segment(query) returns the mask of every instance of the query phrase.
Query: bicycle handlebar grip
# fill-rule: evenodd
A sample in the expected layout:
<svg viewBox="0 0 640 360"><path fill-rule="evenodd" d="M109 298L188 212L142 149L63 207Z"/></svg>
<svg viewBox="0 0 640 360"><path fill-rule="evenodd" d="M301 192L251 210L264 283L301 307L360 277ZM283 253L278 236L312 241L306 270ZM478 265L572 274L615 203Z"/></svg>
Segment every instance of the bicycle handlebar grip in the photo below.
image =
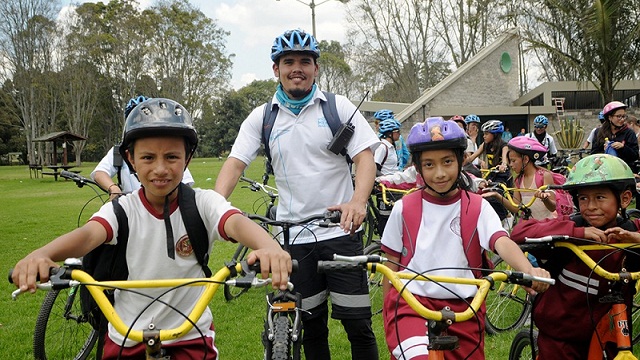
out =
<svg viewBox="0 0 640 360"><path fill-rule="evenodd" d="M341 215L341 211L336 210L334 211L330 211L325 214L326 219L330 222L334 224L340 223Z"/></svg>
<svg viewBox="0 0 640 360"><path fill-rule="evenodd" d="M70 179L73 180L78 179L78 175L72 172L66 170L62 170L60 173L60 176L66 179Z"/></svg>
<svg viewBox="0 0 640 360"><path fill-rule="evenodd" d="M255 264L249 265L249 270L254 272L259 273L261 270L260 266L260 262L259 260L254 263ZM292 272L294 272L298 271L299 265L298 260L292 259Z"/></svg>
<svg viewBox="0 0 640 360"><path fill-rule="evenodd" d="M344 271L363 270L363 265L361 264L349 262L341 261L318 261L317 269L318 273L337 271Z"/></svg>
<svg viewBox="0 0 640 360"><path fill-rule="evenodd" d="M13 284L12 276L13 270L13 268L9 270L8 277L8 282L11 284ZM49 270L50 276L55 274L59 268L55 267L51 267ZM40 280L39 272L36 276L36 281L39 282Z"/></svg>

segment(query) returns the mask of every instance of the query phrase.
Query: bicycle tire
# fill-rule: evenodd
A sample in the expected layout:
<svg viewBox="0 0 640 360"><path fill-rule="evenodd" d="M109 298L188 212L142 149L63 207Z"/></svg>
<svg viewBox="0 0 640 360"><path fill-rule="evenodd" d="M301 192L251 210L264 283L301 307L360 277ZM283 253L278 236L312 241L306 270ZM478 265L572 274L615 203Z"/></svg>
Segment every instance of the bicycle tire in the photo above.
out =
<svg viewBox="0 0 640 360"><path fill-rule="evenodd" d="M367 206L367 213L364 221L362 225L363 227L363 234L364 246L365 248L369 246L373 243L377 227L377 221L375 217L374 211L371 207L373 206L370 200Z"/></svg>
<svg viewBox="0 0 640 360"><path fill-rule="evenodd" d="M62 290L52 290L47 293L41 306L36 322L33 340L33 350L35 359L64 359L85 360L91 355L98 338L98 332L89 324L88 319L82 312L80 304L79 291L78 286Z"/></svg>
<svg viewBox="0 0 640 360"><path fill-rule="evenodd" d="M241 288L224 284L223 289L224 297L227 302L231 301L239 297L245 293L250 289L248 288ZM243 245L239 244L231 260L238 262L244 260L247 254L249 249ZM227 276L227 280L231 279Z"/></svg>
<svg viewBox="0 0 640 360"><path fill-rule="evenodd" d="M500 282L496 282L496 291L490 291L486 299L486 316L485 327L488 334L493 335L517 328L521 326L526 322L531 310L531 304L527 293L521 286ZM494 265L496 270L506 270L507 264L496 254L490 259Z"/></svg>
<svg viewBox="0 0 640 360"><path fill-rule="evenodd" d="M523 328L517 333L511 344L508 360L532 359L531 337L530 328ZM535 349L537 352L537 344L538 332L534 328L533 333L533 337L535 345Z"/></svg>
<svg viewBox="0 0 640 360"><path fill-rule="evenodd" d="M377 273L369 273L367 283L368 281L370 304L371 302L371 309L372 315L376 315L382 313L383 303L384 301L382 292L382 282L384 278L383 274ZM363 250L364 255L385 255L381 249L381 244L378 242L374 242Z"/></svg>
<svg viewBox="0 0 640 360"><path fill-rule="evenodd" d="M286 316L276 316L273 323L274 329L274 338L271 342L271 360L291 360L292 340L290 330L290 319Z"/></svg>
<svg viewBox="0 0 640 360"><path fill-rule="evenodd" d="M633 299L631 319L632 329L632 334L631 332L632 340L632 345L637 345L640 341L640 282L636 282L636 292ZM640 219L640 209L627 209L626 211L627 215L631 220Z"/></svg>

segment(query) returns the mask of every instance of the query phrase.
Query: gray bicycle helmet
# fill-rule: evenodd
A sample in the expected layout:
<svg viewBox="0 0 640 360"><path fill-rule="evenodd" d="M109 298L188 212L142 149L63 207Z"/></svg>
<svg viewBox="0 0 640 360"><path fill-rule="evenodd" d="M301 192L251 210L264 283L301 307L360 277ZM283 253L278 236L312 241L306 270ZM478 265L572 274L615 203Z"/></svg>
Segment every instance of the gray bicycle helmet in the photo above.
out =
<svg viewBox="0 0 640 360"><path fill-rule="evenodd" d="M162 98L153 98L142 102L135 107L128 115L125 123L120 151L121 155L126 159L126 151L136 139L157 136L182 136L186 139L188 147L187 154L187 159L191 156L197 147L198 139L196 131L190 114L183 106L173 100Z"/></svg>

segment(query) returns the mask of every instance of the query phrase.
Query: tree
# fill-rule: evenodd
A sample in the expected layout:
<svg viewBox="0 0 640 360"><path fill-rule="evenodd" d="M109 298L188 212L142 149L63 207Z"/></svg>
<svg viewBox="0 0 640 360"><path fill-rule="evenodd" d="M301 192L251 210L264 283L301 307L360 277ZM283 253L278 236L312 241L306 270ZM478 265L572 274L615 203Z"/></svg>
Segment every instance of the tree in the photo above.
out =
<svg viewBox="0 0 640 360"><path fill-rule="evenodd" d="M422 91L438 83L448 72L442 73L443 67L435 64L449 63L446 54L433 29L433 6L436 0L359 0L355 5L349 4L348 16L353 29L352 34L357 34L362 36L350 36L350 47L357 50L353 52L355 61L362 64L371 73L380 75L381 83L371 85L374 92L389 84L395 88L394 98L378 98L374 96L374 100L410 102L418 98Z"/></svg>
<svg viewBox="0 0 640 360"><path fill-rule="evenodd" d="M61 76L65 79L61 93L61 98L63 105L63 111L68 125L68 129L73 133L81 135L86 138L89 136L89 131L94 120L98 101L98 87L101 77L96 68L91 64L85 61L78 59L76 62L64 68L61 72ZM81 157L86 141L74 141L74 147L75 159L78 166L81 164Z"/></svg>
<svg viewBox="0 0 640 360"><path fill-rule="evenodd" d="M116 0L106 3L85 3L76 8L75 14L69 19L69 32L67 36L68 68L78 66L80 72L86 66L93 66L100 76L100 82L93 90L104 95L101 100L104 107L103 128L99 139L104 142L102 147L109 148L120 136L124 123L123 110L130 98L137 95L136 86L138 80L143 77L148 67L147 55L150 51L151 21L137 10L137 2L133 0ZM88 76L96 74L92 69ZM87 61L85 65L78 61Z"/></svg>
<svg viewBox="0 0 640 360"><path fill-rule="evenodd" d="M613 100L613 89L620 80L632 78L640 62L640 48L637 43L640 36L640 0L548 0L541 2L522 2L520 14L523 14L525 27L523 33L527 41L536 52L545 70L544 77L549 80L574 80L591 82L598 90L605 102Z"/></svg>
<svg viewBox="0 0 640 360"><path fill-rule="evenodd" d="M257 80L236 91L234 90L226 92L220 99L213 100L211 106L206 106L202 118L197 125L198 131L201 141L199 156L220 156L228 152L231 148L234 142L241 124L254 108L270 100L276 88L277 84L276 80Z"/></svg>
<svg viewBox="0 0 640 360"><path fill-rule="evenodd" d="M151 63L150 73L155 77L157 83L161 88L161 94L172 98L181 103L196 116L202 111L202 107L228 86L231 77L229 69L232 61L225 55L225 37L230 34L218 27L214 21L192 6L186 0L176 0L172 2L164 1L144 14L151 19L150 23L153 28L150 57Z"/></svg>
<svg viewBox="0 0 640 360"><path fill-rule="evenodd" d="M55 125L59 109L55 92L54 80L50 77L55 63L53 57L53 41L56 31L54 19L57 12L57 3L46 0L5 0L0 3L0 45L4 74L5 87L20 111L19 117L24 131L29 163L41 162L44 152L40 149L36 160L36 149L33 139L51 130Z"/></svg>
<svg viewBox="0 0 640 360"><path fill-rule="evenodd" d="M319 62L320 69L319 74L316 80L322 90L343 94L347 96L352 88L353 76L351 69L345 59L345 54L340 43L336 41L327 42L323 40L319 44L321 55Z"/></svg>

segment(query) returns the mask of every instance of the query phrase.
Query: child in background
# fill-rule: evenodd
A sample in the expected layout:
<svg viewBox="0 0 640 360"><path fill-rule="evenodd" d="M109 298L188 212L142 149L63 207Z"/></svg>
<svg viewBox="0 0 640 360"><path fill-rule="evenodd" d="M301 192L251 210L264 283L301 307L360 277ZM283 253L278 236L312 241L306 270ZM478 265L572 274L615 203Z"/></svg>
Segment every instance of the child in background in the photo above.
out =
<svg viewBox="0 0 640 360"><path fill-rule="evenodd" d="M170 99L154 98L141 103L127 116L120 150L127 164L140 180L143 187L117 200L127 215L131 236L128 240L126 252L129 280L148 280L170 278L204 278L204 272L194 253L181 215L178 197L184 172L199 142L190 114L181 105ZM266 231L243 215L220 195L212 190L195 189L197 207L207 229L210 252L215 239L235 240L255 250L247 259L251 264L260 259L263 278L268 276L271 269L274 287L285 289L292 265L290 257ZM59 237L28 255L17 263L13 271L12 280L21 291L35 292L37 274L43 283L49 279L49 268L59 266L55 263L71 257L82 257L101 244L116 245L118 226L113 203L109 202L103 206L85 225ZM144 296L132 292L116 291L114 307L126 326L145 331L152 324L161 329L176 328L185 321L181 314L189 314L205 288L186 286L162 296L167 305L156 302L147 307L150 301L164 293L167 289L138 289ZM204 359L217 359L217 351L214 344L215 335L212 313L207 308L192 330L179 340L163 342L163 347L173 359ZM110 324L104 346L103 359L130 358L144 357L145 344L124 339ZM207 343L203 347L202 333Z"/></svg>
<svg viewBox="0 0 640 360"><path fill-rule="evenodd" d="M514 269L539 276L550 276L547 272L538 268L533 268L518 246L508 238L507 232L502 228L500 220L491 206L478 195L468 191L462 172L462 161L467 144L465 132L455 123L437 118L428 118L423 124L416 124L411 130L407 140L414 166L425 185L421 190L405 196L395 204L381 240L383 250L392 262L385 264L395 271L399 268L395 263L400 262L413 271L430 275L440 275L472 278L480 274L469 269L482 267L483 250L495 251ZM388 348L394 359L428 359L425 319L413 311L391 286L385 281L384 322ZM449 305L453 311L462 311L469 306L464 300L474 296L477 289L473 286L447 284L449 291L433 283L413 281L407 284L407 288L429 309L440 309ZM485 310L484 305L477 315L481 326L475 321L454 324L448 328L448 334L457 336L460 340L460 348L452 352L452 359L464 359L471 355L473 359L484 359L483 335ZM472 199L478 210L477 229L471 239L463 239L461 232L461 218L470 209L462 207ZM420 225L412 240L402 238L410 231L404 232L408 216L417 216ZM535 291L544 291L547 285L534 282ZM406 249L404 243L415 243L414 249ZM452 270L431 271L438 268L457 268Z"/></svg>
<svg viewBox="0 0 640 360"><path fill-rule="evenodd" d="M487 169L495 168L499 171L495 173L490 173L486 179L491 181L504 183L507 187L512 187L512 180L508 165L508 148L507 143L503 141L501 136L504 131L504 127L501 121L497 120L490 120L482 125L483 136L484 142L478 147L477 151L465 159L464 163L466 164L471 162L482 154L486 154L487 162ZM502 221L505 220L509 215L505 207L497 199L490 197L488 200Z"/></svg>
<svg viewBox="0 0 640 360"><path fill-rule="evenodd" d="M563 216L553 219L523 221L514 227L511 236L515 241L524 241L525 237L539 237L549 235L567 235L591 240L600 243L640 243L639 220L632 221L627 218L625 210L629 205L635 191L635 179L630 167L622 160L614 156L603 154L596 154L581 159L570 172L563 188L571 193L580 213L572 216ZM539 332L538 341L538 359L586 359L594 326L610 308L611 304L601 303L600 299L610 294L610 287L613 283L597 275L572 253L555 250L546 254L533 252L534 256L542 260L542 266L551 272L552 276L558 280L548 291L535 297L532 315ZM629 271L637 271L640 261L638 255L623 252L601 250L586 253L605 270L618 273L624 267ZM635 287L631 284L624 295L627 308L631 311Z"/></svg>
<svg viewBox="0 0 640 360"><path fill-rule="evenodd" d="M381 142L381 145L377 147L373 157L376 164L377 175L387 175L392 174L398 171L398 159L395 144L400 135L400 125L395 119L387 119L380 122L378 130L378 136Z"/></svg>
<svg viewBox="0 0 640 360"><path fill-rule="evenodd" d="M543 185L550 185L554 184L554 180L550 171L535 164L537 160L542 160L547 153L547 149L535 139L523 136L513 138L509 141L508 146L509 150L508 155L510 167L517 175L515 181L515 188L532 189L536 189ZM552 191L546 191L526 192L514 191L513 196L514 202L520 204L528 204L532 197L538 198L530 207L532 217L536 219L542 219L555 217L556 204L555 201L555 196ZM482 197L492 197L496 199L514 214L518 212L518 208L514 206L500 193L494 191L492 192L484 193Z"/></svg>

